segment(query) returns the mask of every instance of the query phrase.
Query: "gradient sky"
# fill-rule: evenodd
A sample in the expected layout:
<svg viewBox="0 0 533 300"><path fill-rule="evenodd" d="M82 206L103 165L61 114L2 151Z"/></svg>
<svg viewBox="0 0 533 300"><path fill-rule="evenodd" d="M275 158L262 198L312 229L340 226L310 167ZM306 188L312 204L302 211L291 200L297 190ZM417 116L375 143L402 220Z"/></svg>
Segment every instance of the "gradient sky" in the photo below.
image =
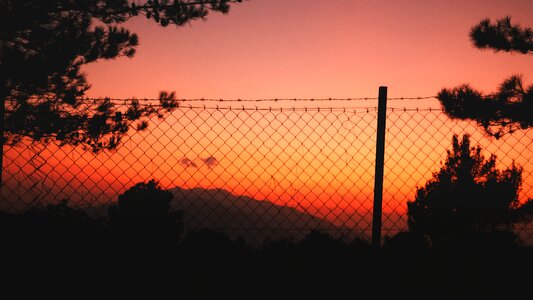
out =
<svg viewBox="0 0 533 300"><path fill-rule="evenodd" d="M524 26L533 26L533 4L530 0L482 1L447 0L439 1L410 0L378 1L332 0L250 0L238 5L233 5L229 15L211 13L206 21L196 21L187 26L162 28L150 20L140 17L128 22L125 26L139 35L140 43L135 57L94 63L84 69L92 86L87 96L96 97L156 97L159 90L175 90L179 98L194 98L333 97L375 97L379 85L388 85L390 97L427 96L435 95L440 89L468 82L486 92L492 92L505 77L515 73L523 74L526 83L533 83L533 60L530 56L477 50L470 43L468 33L470 28L486 16L494 19L508 15Z"/></svg>

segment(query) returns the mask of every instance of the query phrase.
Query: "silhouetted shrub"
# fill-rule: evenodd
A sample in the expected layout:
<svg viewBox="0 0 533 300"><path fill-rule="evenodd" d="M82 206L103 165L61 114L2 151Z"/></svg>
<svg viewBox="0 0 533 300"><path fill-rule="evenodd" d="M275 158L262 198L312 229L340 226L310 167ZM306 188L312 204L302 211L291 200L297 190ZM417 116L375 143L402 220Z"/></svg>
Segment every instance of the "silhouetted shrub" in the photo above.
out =
<svg viewBox="0 0 533 300"><path fill-rule="evenodd" d="M111 229L116 234L118 234L119 242L128 244L133 242L137 246L157 247L161 243L177 243L180 235L183 229L181 212L170 212L170 205L173 195L169 191L163 190L155 180L151 180L146 183L138 183L123 194L118 197L118 205L110 207L109 212Z"/></svg>
<svg viewBox="0 0 533 300"><path fill-rule="evenodd" d="M496 169L496 157L492 155L488 160L481 153L481 147L470 147L470 137L466 134L460 142L457 136L453 136L453 149L447 152L447 159L441 168L425 186L418 189L414 201L408 203L408 223L411 233L428 237L430 242L434 246L457 243L462 244L471 239L477 234L483 234L483 240L487 240L486 234L491 233L493 237L505 237L501 242L510 242L512 234L499 234L499 232L510 232L512 225L520 219L527 211L522 208L531 206L529 204L525 206L519 203L518 196L522 180L522 169L514 164L510 167L502 171Z"/></svg>

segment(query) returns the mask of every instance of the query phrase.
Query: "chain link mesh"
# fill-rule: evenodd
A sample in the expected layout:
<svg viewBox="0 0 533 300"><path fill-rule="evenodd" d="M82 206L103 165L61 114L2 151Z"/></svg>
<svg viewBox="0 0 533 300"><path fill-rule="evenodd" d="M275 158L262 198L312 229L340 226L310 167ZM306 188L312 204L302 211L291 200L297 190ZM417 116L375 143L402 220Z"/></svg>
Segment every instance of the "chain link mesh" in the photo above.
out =
<svg viewBox="0 0 533 300"><path fill-rule="evenodd" d="M163 119L153 119L147 131L130 133L118 150L96 154L84 151L80 147L60 146L52 142L45 145L26 141L14 146L5 146L1 210L19 213L34 205L42 205L68 199L71 204L84 208L92 216L105 218L110 204L116 201L118 196L136 183L155 179L174 194L173 209L183 211L185 229L206 228L221 231L232 237L243 236L250 244L260 244L267 240L284 238L298 240L315 228L347 239L357 236L369 238L371 234L377 114L376 109L346 108L230 108L189 106L179 108ZM389 109L387 113L383 207L383 233L390 236L407 229L406 202L413 199L417 187L423 186L442 165L451 146L453 134L470 134L474 144L480 144L486 155L497 154L500 169L514 162L523 167L523 185L520 194L520 202L533 197L533 131L519 131L498 140L488 137L473 123L450 120L441 110ZM524 241L533 240L531 226L518 227Z"/></svg>

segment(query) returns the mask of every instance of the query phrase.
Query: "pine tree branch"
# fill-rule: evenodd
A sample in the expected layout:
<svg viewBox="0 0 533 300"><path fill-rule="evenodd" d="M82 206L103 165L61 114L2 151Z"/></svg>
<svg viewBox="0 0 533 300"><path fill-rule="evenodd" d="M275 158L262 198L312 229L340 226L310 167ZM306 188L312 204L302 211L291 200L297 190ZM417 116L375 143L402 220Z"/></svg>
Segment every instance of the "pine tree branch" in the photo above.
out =
<svg viewBox="0 0 533 300"><path fill-rule="evenodd" d="M496 20L496 23L492 23L490 19L485 19L471 29L470 34L471 40L476 48L484 50L487 49L491 49L497 52L501 51L508 52L516 52L524 54L529 54L533 52L533 29L528 27L522 28L520 24L511 24L511 17L505 17Z"/></svg>

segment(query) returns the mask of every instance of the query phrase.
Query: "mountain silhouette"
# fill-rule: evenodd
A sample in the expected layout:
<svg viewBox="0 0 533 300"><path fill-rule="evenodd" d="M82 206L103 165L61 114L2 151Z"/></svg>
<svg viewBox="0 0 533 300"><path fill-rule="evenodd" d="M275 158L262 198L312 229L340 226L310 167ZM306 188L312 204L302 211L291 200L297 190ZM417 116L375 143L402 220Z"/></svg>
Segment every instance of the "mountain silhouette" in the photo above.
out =
<svg viewBox="0 0 533 300"><path fill-rule="evenodd" d="M285 239L297 241L305 237L312 230L322 231L337 237L343 236L348 239L355 237L356 233L351 229L335 225L330 221L316 217L291 207L277 205L267 200L258 200L251 197L234 195L224 189L204 189L200 188L186 189L176 187L168 190L175 196L170 205L173 209L182 210L185 230L207 229L221 232L232 238L243 237L250 245L259 245L268 240L274 240Z"/></svg>

